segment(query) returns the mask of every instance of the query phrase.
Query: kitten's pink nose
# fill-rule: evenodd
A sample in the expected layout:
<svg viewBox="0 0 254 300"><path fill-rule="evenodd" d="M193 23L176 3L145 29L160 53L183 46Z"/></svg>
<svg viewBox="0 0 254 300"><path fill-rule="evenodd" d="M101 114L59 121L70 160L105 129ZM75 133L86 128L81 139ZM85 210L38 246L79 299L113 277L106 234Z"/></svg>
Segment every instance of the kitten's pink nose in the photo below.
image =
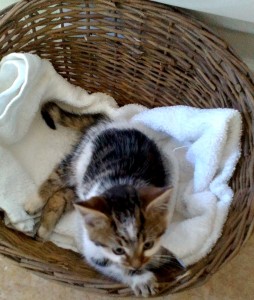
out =
<svg viewBox="0 0 254 300"><path fill-rule="evenodd" d="M131 265L134 269L138 269L142 266L142 262L138 259L136 258L131 261Z"/></svg>

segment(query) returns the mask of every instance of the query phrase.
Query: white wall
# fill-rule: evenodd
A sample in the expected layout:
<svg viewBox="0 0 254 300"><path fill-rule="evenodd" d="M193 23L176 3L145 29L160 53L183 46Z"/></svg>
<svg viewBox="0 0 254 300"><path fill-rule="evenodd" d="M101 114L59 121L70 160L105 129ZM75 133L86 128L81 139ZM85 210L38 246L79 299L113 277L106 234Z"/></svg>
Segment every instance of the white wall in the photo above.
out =
<svg viewBox="0 0 254 300"><path fill-rule="evenodd" d="M249 21L250 22L254 22L254 0L153 0L157 2L161 2L172 5L190 9L203 12L209 13L217 15L224 16L241 20Z"/></svg>

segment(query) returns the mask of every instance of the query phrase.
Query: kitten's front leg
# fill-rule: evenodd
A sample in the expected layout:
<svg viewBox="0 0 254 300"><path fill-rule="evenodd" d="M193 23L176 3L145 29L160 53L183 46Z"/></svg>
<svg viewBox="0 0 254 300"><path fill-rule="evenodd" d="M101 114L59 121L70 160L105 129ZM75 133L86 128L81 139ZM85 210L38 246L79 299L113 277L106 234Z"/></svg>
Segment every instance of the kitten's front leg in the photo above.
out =
<svg viewBox="0 0 254 300"><path fill-rule="evenodd" d="M151 295L155 295L157 292L157 281L155 275L151 271L143 270L141 274L134 273L129 270L124 269L119 266L112 263L107 264L102 266L94 263L95 259L93 258L91 259L87 258L88 262L99 271L107 276L112 278L129 286L132 290L136 296L140 296L147 297ZM105 262L104 259L99 258L98 260Z"/></svg>
<svg viewBox="0 0 254 300"><path fill-rule="evenodd" d="M130 276L129 274L129 284L136 296L140 296L147 297L151 295L155 295L157 292L157 281L155 276L152 272L148 271L145 271L141 274L134 275Z"/></svg>
<svg viewBox="0 0 254 300"><path fill-rule="evenodd" d="M29 197L24 205L25 210L28 214L32 215L35 214L41 210L46 204L50 197L64 186L64 184L62 178L63 173L63 169L61 165L59 165L50 175L46 181L40 186L38 193Z"/></svg>
<svg viewBox="0 0 254 300"><path fill-rule="evenodd" d="M73 208L72 204L75 198L75 194L73 189L68 187L65 187L55 193L48 201L43 210L42 214L39 228L37 233L40 238L44 240L48 240L49 237L56 225L59 220L65 211L69 210Z"/></svg>
<svg viewBox="0 0 254 300"><path fill-rule="evenodd" d="M75 198L75 193L73 188L66 186L66 182L64 181L67 171L64 163L62 163L51 173L49 177L41 186L37 194L29 198L24 207L28 214L32 215L38 212L43 209L41 217L40 226L37 233L40 238L46 241L54 228L56 224L62 215L68 208L72 207L72 202Z"/></svg>

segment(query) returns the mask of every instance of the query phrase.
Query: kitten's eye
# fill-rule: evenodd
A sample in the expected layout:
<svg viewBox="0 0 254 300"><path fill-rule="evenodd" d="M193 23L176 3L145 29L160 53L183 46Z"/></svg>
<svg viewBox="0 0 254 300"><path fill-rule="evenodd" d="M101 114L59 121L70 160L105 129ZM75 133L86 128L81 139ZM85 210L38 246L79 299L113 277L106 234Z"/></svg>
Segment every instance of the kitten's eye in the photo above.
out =
<svg viewBox="0 0 254 300"><path fill-rule="evenodd" d="M117 255L121 255L125 254L125 252L123 248L119 247L114 249L113 248L113 252Z"/></svg>
<svg viewBox="0 0 254 300"><path fill-rule="evenodd" d="M152 248L154 246L154 242L152 241L148 241L150 242L146 242L143 247L145 249L143 250L148 250Z"/></svg>

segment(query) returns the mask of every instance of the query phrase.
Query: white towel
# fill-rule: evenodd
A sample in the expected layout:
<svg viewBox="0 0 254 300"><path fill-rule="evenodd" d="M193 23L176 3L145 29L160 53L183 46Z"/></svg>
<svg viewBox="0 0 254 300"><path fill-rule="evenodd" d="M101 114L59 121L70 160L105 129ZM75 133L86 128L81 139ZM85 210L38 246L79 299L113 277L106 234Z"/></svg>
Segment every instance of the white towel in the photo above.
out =
<svg viewBox="0 0 254 300"><path fill-rule="evenodd" d="M223 225L226 219L230 204L233 198L233 192L228 184L240 155L241 116L238 111L231 109L201 109L184 106L177 106L173 107L167 107L157 108L141 113L133 118L135 121L139 121L156 131L165 133L187 146L176 150L180 162L179 179L179 193L177 197L176 213L165 237L164 246L168 248L179 256L184 261L186 265L194 263L207 254L220 236Z"/></svg>
<svg viewBox="0 0 254 300"><path fill-rule="evenodd" d="M66 104L86 110L88 112L95 112L99 110L102 102L102 107L106 109L117 106L113 98L101 93L89 94L79 87L76 87L70 84L57 73L49 61L40 59L37 55L16 53L12 53L3 58L0 64L0 157L1 161L0 176L0 208L6 212L6 222L12 224L18 229L31 234L33 230L34 220L23 210L23 205L27 197L31 197L36 193L36 189L48 175L58 160L69 150L72 143L75 139L75 134L69 130L60 130L56 132L48 130L40 116L39 110L44 101L55 99L62 101Z"/></svg>
<svg viewBox="0 0 254 300"><path fill-rule="evenodd" d="M157 108L149 110L139 105L129 105L119 108L111 97L101 93L89 94L80 88L73 86L56 73L51 64L35 55L14 53L5 57L0 63L0 154L1 158L0 181L0 206L5 212L7 223L28 234L32 234L35 220L25 213L23 205L27 198L33 196L41 183L49 174L55 165L69 150L76 137L75 133L68 129L59 127L58 131L53 131L48 128L40 116L39 110L42 103L48 100L56 99L80 109L83 112L103 112L115 119L123 119L131 122L144 124L153 131L158 132L158 140L163 140L162 146L164 152L171 154L172 146L165 136L173 137L180 143L173 150L179 161L180 169L176 210L163 242L165 247L172 251L187 264L192 264L206 255L219 237L233 197L233 193L228 184L240 154L239 144L241 125L240 113L232 109L200 109L183 106ZM77 251L73 235L75 228L75 212L71 212L62 217L51 237L52 241L61 246Z"/></svg>

